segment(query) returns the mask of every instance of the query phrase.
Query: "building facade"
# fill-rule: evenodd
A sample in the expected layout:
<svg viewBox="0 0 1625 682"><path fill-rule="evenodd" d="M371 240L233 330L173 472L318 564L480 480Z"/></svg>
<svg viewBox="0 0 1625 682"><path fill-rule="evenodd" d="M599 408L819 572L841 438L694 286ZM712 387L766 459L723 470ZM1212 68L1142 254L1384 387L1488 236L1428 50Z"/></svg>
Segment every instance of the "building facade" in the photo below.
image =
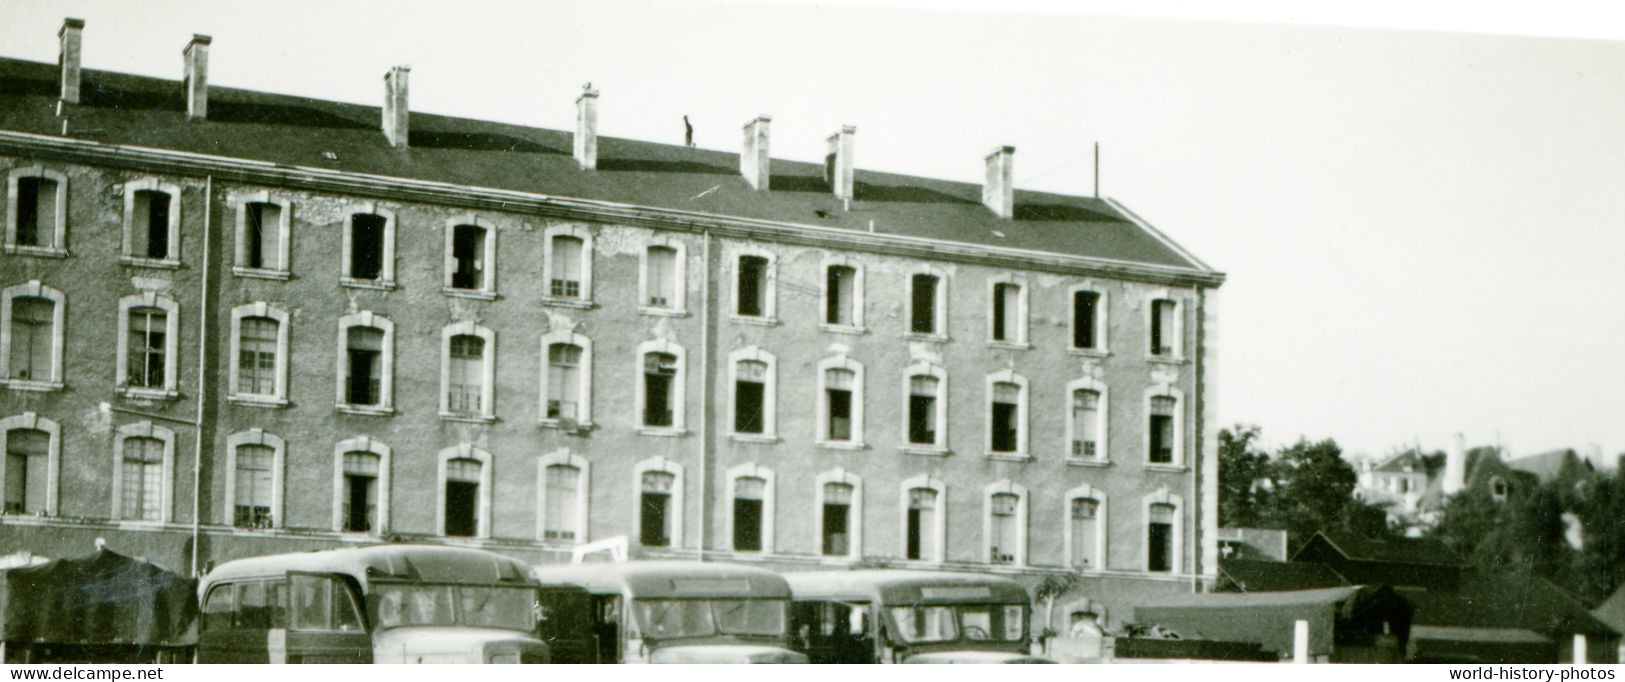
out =
<svg viewBox="0 0 1625 682"><path fill-rule="evenodd" d="M0 59L0 73L18 92L0 107L0 173L6 174L4 253L0 255L0 431L6 455L0 535L7 547L55 557L88 552L95 537L179 571L252 555L395 539L475 545L537 561L564 561L579 544L623 537L635 555L760 562L787 570L878 564L997 572L1029 577L1081 569L1091 609L1104 613L1140 594L1196 589L1214 579L1217 562L1213 363L1218 274L1113 201L1013 190L1011 147L989 154L984 186L856 171L852 127L835 133L824 165L770 159L768 117L748 122L740 155L597 136L598 92L583 91L572 133L408 114L406 69L389 72L383 109L208 87L206 36L187 45L182 83L80 69L81 22L67 21L58 65Z"/></svg>

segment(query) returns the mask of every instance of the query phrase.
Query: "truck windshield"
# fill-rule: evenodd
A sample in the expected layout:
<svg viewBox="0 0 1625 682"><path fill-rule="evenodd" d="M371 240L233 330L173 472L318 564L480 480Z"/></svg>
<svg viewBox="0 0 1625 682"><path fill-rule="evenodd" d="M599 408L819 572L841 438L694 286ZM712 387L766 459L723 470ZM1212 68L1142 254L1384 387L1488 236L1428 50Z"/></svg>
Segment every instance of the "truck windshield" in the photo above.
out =
<svg viewBox="0 0 1625 682"><path fill-rule="evenodd" d="M504 586L374 583L372 592L376 607L376 621L381 628L417 626L458 626L509 629L529 632L535 625L533 605L537 600L536 590L528 587Z"/></svg>
<svg viewBox="0 0 1625 682"><path fill-rule="evenodd" d="M782 636L785 631L785 602L776 600L723 599L685 599L681 600L634 600L634 612L640 631L645 638L656 639L694 638L718 635L735 635Z"/></svg>
<svg viewBox="0 0 1625 682"><path fill-rule="evenodd" d="M1025 635L1024 608L1018 605L977 604L973 605L941 605L894 607L889 610L900 639L911 644L955 641L959 639L974 641L1020 641Z"/></svg>

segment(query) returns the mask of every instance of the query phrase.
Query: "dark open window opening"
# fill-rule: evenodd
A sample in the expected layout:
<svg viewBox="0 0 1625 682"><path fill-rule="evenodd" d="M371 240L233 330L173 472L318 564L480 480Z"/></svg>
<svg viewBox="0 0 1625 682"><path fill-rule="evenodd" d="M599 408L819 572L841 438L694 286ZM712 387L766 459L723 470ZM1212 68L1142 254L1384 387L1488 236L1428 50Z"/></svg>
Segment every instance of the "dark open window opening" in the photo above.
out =
<svg viewBox="0 0 1625 682"><path fill-rule="evenodd" d="M643 425L653 427L669 427L673 425L674 387L674 380L677 373L677 359L675 355L663 353L651 353L645 356L645 364L644 379L645 385Z"/></svg>
<svg viewBox="0 0 1625 682"><path fill-rule="evenodd" d="M46 511L44 496L46 489L46 471L50 438L48 432L32 429L13 429L6 432L4 512L10 514L38 513Z"/></svg>
<svg viewBox="0 0 1625 682"><path fill-rule="evenodd" d="M140 190L135 193L134 221L132 238L134 242L132 255L155 259L164 259L170 257L169 238L169 221L171 196L166 193L153 190Z"/></svg>
<svg viewBox="0 0 1625 682"><path fill-rule="evenodd" d="M17 179L17 205L16 244L23 246L54 247L55 241L56 214L55 209L56 182L45 178L26 177Z"/></svg>
<svg viewBox="0 0 1625 682"><path fill-rule="evenodd" d="M1150 506L1151 517L1148 529L1148 570L1154 572L1168 572L1172 570L1174 517L1175 509L1170 504L1157 503Z"/></svg>
<svg viewBox="0 0 1625 682"><path fill-rule="evenodd" d="M828 372L826 376L826 399L828 419L826 438L831 441L846 441L852 439L852 423L853 373L847 370L835 369Z"/></svg>
<svg viewBox="0 0 1625 682"><path fill-rule="evenodd" d="M993 386L994 394L991 409L992 430L991 447L994 452L1014 452L1018 450L1019 436L1019 388L1016 384L998 383Z"/></svg>
<svg viewBox="0 0 1625 682"><path fill-rule="evenodd" d="M733 548L737 551L758 551L762 550L763 514L765 480L757 478L742 478L735 481L735 494L733 502Z"/></svg>
<svg viewBox="0 0 1625 682"><path fill-rule="evenodd" d="M833 325L850 326L855 324L854 299L856 276L855 268L842 265L828 267L826 286L826 323Z"/></svg>
<svg viewBox="0 0 1625 682"><path fill-rule="evenodd" d="M909 442L917 444L936 444L936 405L937 381L934 377L912 377L911 382L911 393L909 397Z"/></svg>
<svg viewBox="0 0 1625 682"><path fill-rule="evenodd" d="M822 512L822 554L830 556L845 556L849 554L851 533L849 529L852 492L852 486L839 483L825 484Z"/></svg>
<svg viewBox="0 0 1625 682"><path fill-rule="evenodd" d="M765 379L766 367L764 363L752 361L745 361L738 364L735 386L735 418L734 429L736 433L761 434L765 429Z"/></svg>
<svg viewBox="0 0 1625 682"><path fill-rule="evenodd" d="M477 535L477 528L481 465L478 461L458 459L447 462L447 479L445 485L445 535L455 537L471 537Z"/></svg>
<svg viewBox="0 0 1625 682"><path fill-rule="evenodd" d="M911 313L910 330L915 333L937 333L936 322L936 290L939 283L936 276L925 274L914 274L911 279Z"/></svg>
<svg viewBox="0 0 1625 682"><path fill-rule="evenodd" d="M648 472L643 474L640 517L640 544L647 546L663 547L671 545L671 538L668 532L668 520L675 477L671 474L663 472Z"/></svg>
<svg viewBox="0 0 1625 682"><path fill-rule="evenodd" d="M907 519L905 555L907 559L916 560L934 558L934 543L936 502L937 496L934 490L922 488L916 488L909 491L909 506Z"/></svg>
<svg viewBox="0 0 1625 682"><path fill-rule="evenodd" d="M382 216L373 214L356 214L352 216L351 229L350 278L361 280L377 280L381 278L383 269L386 219Z"/></svg>
<svg viewBox="0 0 1625 682"><path fill-rule="evenodd" d="M1173 353L1172 343L1174 339L1174 302L1166 299L1159 299L1152 302L1152 315L1150 335L1150 352L1154 355L1169 355Z"/></svg>
<svg viewBox="0 0 1625 682"><path fill-rule="evenodd" d="M366 452L351 452L344 455L344 494L342 514L343 530L351 532L369 532L374 530L377 500L377 482L379 474L379 456Z"/></svg>
<svg viewBox="0 0 1625 682"><path fill-rule="evenodd" d="M280 209L277 205L261 202L253 202L246 205L245 261L243 265L250 268L271 268L278 267L278 254L279 246L275 239L280 228Z"/></svg>
<svg viewBox="0 0 1625 682"><path fill-rule="evenodd" d="M1173 464L1173 451L1175 442L1174 421L1175 400L1167 397L1154 397L1151 402L1150 429L1150 455L1152 463L1165 464Z"/></svg>
<svg viewBox="0 0 1625 682"><path fill-rule="evenodd" d="M993 312L992 339L996 341L1017 341L1018 328L1019 322L1016 318L1019 313L1019 285L1008 283L997 283L993 289Z"/></svg>
<svg viewBox="0 0 1625 682"><path fill-rule="evenodd" d="M458 225L453 228L452 253L454 263L451 281L451 288L471 290L483 288L484 252L485 230L479 226L469 225Z"/></svg>
<svg viewBox="0 0 1625 682"><path fill-rule="evenodd" d="M768 258L759 256L740 256L739 261L737 315L759 317L765 315L765 301L767 289Z"/></svg>
<svg viewBox="0 0 1625 682"><path fill-rule="evenodd" d="M353 327L348 330L347 351L349 376L346 382L346 401L353 405L377 405L381 403L381 392L383 331L369 327Z"/></svg>
<svg viewBox="0 0 1625 682"><path fill-rule="evenodd" d="M1095 326L1096 312L1099 296L1096 292L1080 291L1074 293L1073 302L1073 347L1080 349L1096 349L1096 333Z"/></svg>

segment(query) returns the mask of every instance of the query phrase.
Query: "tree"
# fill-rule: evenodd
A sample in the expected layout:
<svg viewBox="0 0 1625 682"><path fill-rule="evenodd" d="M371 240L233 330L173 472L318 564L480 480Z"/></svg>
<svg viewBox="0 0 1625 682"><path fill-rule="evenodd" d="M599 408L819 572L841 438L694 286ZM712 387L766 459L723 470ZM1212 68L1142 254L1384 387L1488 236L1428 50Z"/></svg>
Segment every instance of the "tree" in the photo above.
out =
<svg viewBox="0 0 1625 682"><path fill-rule="evenodd" d="M1278 451L1273 458L1256 445L1261 432L1257 426L1241 425L1220 431L1218 442L1219 454L1220 526L1274 528L1289 531L1289 546L1294 549L1321 530L1351 533L1366 537L1391 537L1398 533L1389 523L1384 508L1353 498L1357 475L1334 440L1311 441L1303 439Z"/></svg>
<svg viewBox="0 0 1625 682"><path fill-rule="evenodd" d="M1047 639L1055 634L1053 617L1054 605L1058 599L1078 588L1083 584L1083 576L1077 572L1047 574L1034 588L1034 599L1043 603L1045 611L1043 637Z"/></svg>
<svg viewBox="0 0 1625 682"><path fill-rule="evenodd" d="M1260 507L1269 492L1259 486L1270 477L1270 463L1268 454L1254 446L1262 431L1257 426L1240 424L1219 431L1217 444L1219 459L1219 524L1224 527L1253 527L1258 525Z"/></svg>

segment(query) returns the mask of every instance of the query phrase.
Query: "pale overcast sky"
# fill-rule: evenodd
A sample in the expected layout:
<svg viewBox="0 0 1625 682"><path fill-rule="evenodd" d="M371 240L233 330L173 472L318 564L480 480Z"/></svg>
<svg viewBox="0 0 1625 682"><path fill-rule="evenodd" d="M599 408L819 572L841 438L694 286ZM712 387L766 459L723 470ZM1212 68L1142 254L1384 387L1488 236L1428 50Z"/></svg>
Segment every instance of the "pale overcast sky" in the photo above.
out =
<svg viewBox="0 0 1625 682"><path fill-rule="evenodd" d="M1201 3L1082 3L1088 9L1202 17L1184 20L1040 13L1045 3L1023 0L1024 13L921 9L930 2L898 0L894 7L684 2L147 2L8 0L0 4L0 55L52 62L62 16L86 18L85 66L179 78L182 48L193 32L212 34L211 79L216 84L375 104L382 98L381 76L392 64L411 64L413 110L572 129L573 97L588 80L601 90L600 126L606 135L679 142L685 112L694 122L699 146L735 150L741 124L760 111L774 115L774 156L818 159L824 137L845 122L858 126L856 161L863 168L979 181L983 154L997 144L1015 144L1017 187L1087 194L1093 181L1088 150L1098 140L1105 150L1101 187L1230 277L1222 288L1217 371L1221 421L1259 423L1273 442L1333 436L1351 452L1378 455L1412 442L1439 449L1459 430L1473 443L1503 442L1517 455L1558 447L1625 452L1625 267L1625 23L1572 3L1533 17L1493 4L1469 16L1401 3L1341 3L1304 10L1287 3L1239 2L1229 18L1299 24L1215 21ZM1310 26L1303 22L1585 35L1606 40ZM991 6L979 0L948 0L959 9Z"/></svg>

